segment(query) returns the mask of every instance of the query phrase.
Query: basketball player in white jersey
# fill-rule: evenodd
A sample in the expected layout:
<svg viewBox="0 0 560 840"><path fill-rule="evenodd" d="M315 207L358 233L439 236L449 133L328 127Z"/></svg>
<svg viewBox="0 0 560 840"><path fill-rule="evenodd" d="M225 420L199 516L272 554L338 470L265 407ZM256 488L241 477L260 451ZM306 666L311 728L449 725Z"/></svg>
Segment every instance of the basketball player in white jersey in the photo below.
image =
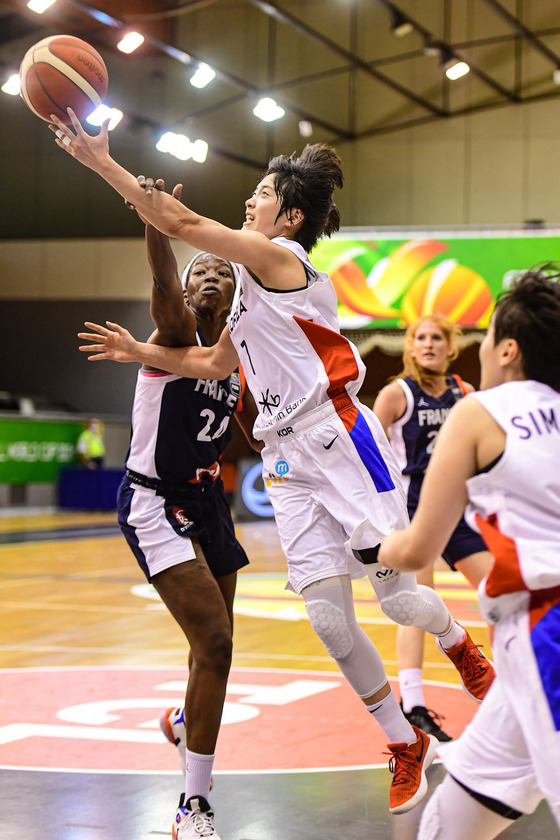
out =
<svg viewBox="0 0 560 840"><path fill-rule="evenodd" d="M333 201L334 188L343 186L340 161L332 147L321 144L306 147L300 156L274 158L247 203L243 230L233 230L181 206L146 180L143 188L109 156L106 125L94 139L86 134L72 113L73 131L54 120L58 146L100 174L161 231L238 263L241 272L228 328L214 347L173 349L137 343L123 327L87 325L98 332L81 335L97 344L82 347L97 359L134 360L189 376L223 378L241 362L259 411L253 435L264 442L263 466L288 567L289 586L303 596L311 624L349 682L388 736L393 775L389 806L395 814L411 809L427 791L425 770L435 755L438 741L407 722L388 683L380 653L356 622L350 577L368 574L385 613L398 622L417 624L437 636L459 664L470 692L482 698L494 673L490 665L471 645L463 629L453 621L440 597L430 589L418 586L413 574L398 575L385 569L376 561L381 538L407 523L406 503L395 459L378 420L356 397L366 371L355 347L339 334L336 293L328 276L316 270L307 255L319 238L339 229L339 213Z"/></svg>
<svg viewBox="0 0 560 840"><path fill-rule="evenodd" d="M493 556L493 565L479 586L480 611L494 626L493 652L497 676L476 716L458 740L443 747L440 754L449 774L425 808L418 836L421 840L492 840L519 816L533 812L544 796L560 827L560 306L560 272L551 266L527 272L497 303L488 333L480 347L481 391L465 397L452 410L439 435L422 488L419 505L409 529L388 536L380 549L380 561L387 567L410 571L426 566L445 546L466 504L468 521L481 533Z"/></svg>

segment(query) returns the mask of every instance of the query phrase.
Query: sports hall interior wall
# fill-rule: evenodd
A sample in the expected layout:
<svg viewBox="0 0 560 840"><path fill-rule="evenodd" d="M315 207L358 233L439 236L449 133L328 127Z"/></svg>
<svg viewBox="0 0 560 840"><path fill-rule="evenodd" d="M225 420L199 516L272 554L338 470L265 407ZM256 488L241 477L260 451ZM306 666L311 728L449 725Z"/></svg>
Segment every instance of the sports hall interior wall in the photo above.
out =
<svg viewBox="0 0 560 840"><path fill-rule="evenodd" d="M16 98L1 96L0 101L0 159L3 175L0 235L0 390L40 395L82 412L128 415L136 373L136 365L90 364L77 350L77 334L84 320L117 320L139 336L147 336L152 329L148 309L151 279L144 252L142 224L107 185L56 147L47 126L31 115ZM419 127L390 136L338 145L344 163L346 186L337 196L344 226L448 226L522 225L526 219L538 218L553 226L559 223L560 168L557 161L560 114L558 106L547 101L492 110ZM182 164L150 151L142 133L125 128L111 139L114 157L134 172L164 176L169 184L185 181L184 197L194 208L235 226L241 225L244 201L252 190L260 173L211 155L206 165ZM395 371L395 359L376 352L368 357L367 391L373 395ZM468 365L461 358L454 369L476 384L478 377L474 351L469 350ZM185 263L191 251L175 243L179 263Z"/></svg>

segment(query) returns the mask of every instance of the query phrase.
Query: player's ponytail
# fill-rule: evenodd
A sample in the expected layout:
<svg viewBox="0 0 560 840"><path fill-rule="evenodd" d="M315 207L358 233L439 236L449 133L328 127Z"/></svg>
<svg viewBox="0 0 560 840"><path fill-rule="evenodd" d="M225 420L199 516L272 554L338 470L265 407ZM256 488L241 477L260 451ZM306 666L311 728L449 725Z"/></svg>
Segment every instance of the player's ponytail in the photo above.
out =
<svg viewBox="0 0 560 840"><path fill-rule="evenodd" d="M341 218L340 217L340 213L336 204L332 203L323 232L323 236L331 236L335 232L339 230Z"/></svg>

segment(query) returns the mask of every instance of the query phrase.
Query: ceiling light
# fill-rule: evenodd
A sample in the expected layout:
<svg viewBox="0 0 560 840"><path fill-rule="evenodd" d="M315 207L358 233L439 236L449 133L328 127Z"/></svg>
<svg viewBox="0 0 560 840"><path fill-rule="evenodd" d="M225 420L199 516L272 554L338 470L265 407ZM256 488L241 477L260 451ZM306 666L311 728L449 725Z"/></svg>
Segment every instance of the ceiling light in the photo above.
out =
<svg viewBox="0 0 560 840"><path fill-rule="evenodd" d="M442 53L442 47L441 43L434 40L430 36L426 36L424 40L423 54L427 56L433 56L440 57Z"/></svg>
<svg viewBox="0 0 560 840"><path fill-rule="evenodd" d="M208 143L201 139L196 139L192 144L192 158L194 162L200 163L204 163L207 157L208 147Z"/></svg>
<svg viewBox="0 0 560 840"><path fill-rule="evenodd" d="M216 72L207 64L202 62L199 63L196 71L190 79L190 84L199 89L206 87L216 76Z"/></svg>
<svg viewBox="0 0 560 840"><path fill-rule="evenodd" d="M123 118L123 112L118 109L110 107L104 104L100 104L86 119L86 121L93 126L101 126L106 119L111 118L107 129L110 131L116 127Z"/></svg>
<svg viewBox="0 0 560 840"><path fill-rule="evenodd" d="M306 120L301 120L298 125L300 136L307 138L311 137L313 133L313 126L311 122Z"/></svg>
<svg viewBox="0 0 560 840"><path fill-rule="evenodd" d="M277 104L273 98L265 97L260 99L256 106L253 109L254 115L266 122L272 122L284 116L285 110L279 106Z"/></svg>
<svg viewBox="0 0 560 840"><path fill-rule="evenodd" d="M145 40L143 35L135 31L131 31L126 34L117 45L118 49L123 53L130 54L140 46Z"/></svg>
<svg viewBox="0 0 560 840"><path fill-rule="evenodd" d="M21 87L19 73L14 73L6 80L0 89L5 93L11 95L19 95Z"/></svg>
<svg viewBox="0 0 560 840"><path fill-rule="evenodd" d="M184 135L171 132L165 132L156 144L156 149L161 152L170 154L181 160L187 160L192 158L195 162L202 163L206 160L208 145L205 141L199 139L193 142Z"/></svg>
<svg viewBox="0 0 560 840"><path fill-rule="evenodd" d="M391 14L391 32L396 37L404 37L410 34L414 31L414 25L398 10L392 7Z"/></svg>
<svg viewBox="0 0 560 840"><path fill-rule="evenodd" d="M53 5L56 0L29 0L27 6L30 10L40 14L44 13L49 7Z"/></svg>
<svg viewBox="0 0 560 840"><path fill-rule="evenodd" d="M445 66L445 75L451 80L456 80L469 73L470 69L469 65L465 62L454 59Z"/></svg>
<svg viewBox="0 0 560 840"><path fill-rule="evenodd" d="M553 83L560 86L560 67L556 69L555 69L553 73Z"/></svg>

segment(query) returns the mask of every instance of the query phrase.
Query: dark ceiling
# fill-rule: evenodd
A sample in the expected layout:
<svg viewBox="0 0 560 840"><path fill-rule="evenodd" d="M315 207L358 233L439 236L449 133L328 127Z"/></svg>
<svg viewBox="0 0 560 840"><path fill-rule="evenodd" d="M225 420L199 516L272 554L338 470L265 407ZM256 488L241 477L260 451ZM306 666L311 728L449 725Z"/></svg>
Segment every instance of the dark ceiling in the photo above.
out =
<svg viewBox="0 0 560 840"><path fill-rule="evenodd" d="M179 2L151 0L93 0L93 6L71 0L59 0L42 16L29 11L24 0L0 2L0 70L3 76L16 69L26 49L41 38L62 32L85 38L101 52L109 69L108 104L121 108L126 115L113 140L120 160L130 167L138 163L140 145L154 144L159 132L170 130L208 141L217 179L226 170L242 190L247 180L253 182L270 155L300 148L305 142L298 127L302 120L312 125L311 141L329 141L340 147L417 126L480 111L535 101L560 99L560 60L560 3L555 0L350 0L196 0ZM257 97L268 93L286 110L286 116L276 123L264 124L251 113ZM20 101L9 104L1 96L0 119L21 121L33 133L45 129ZM193 89L187 79L200 60L215 68L218 77L204 90ZM132 27L146 35L146 43L129 57L115 49L124 30ZM452 83L444 76L441 57L450 54L470 64L469 75ZM409 23L409 33L397 38L395 23ZM204 168L190 162L191 171ZM235 168L223 169L227 161Z"/></svg>

